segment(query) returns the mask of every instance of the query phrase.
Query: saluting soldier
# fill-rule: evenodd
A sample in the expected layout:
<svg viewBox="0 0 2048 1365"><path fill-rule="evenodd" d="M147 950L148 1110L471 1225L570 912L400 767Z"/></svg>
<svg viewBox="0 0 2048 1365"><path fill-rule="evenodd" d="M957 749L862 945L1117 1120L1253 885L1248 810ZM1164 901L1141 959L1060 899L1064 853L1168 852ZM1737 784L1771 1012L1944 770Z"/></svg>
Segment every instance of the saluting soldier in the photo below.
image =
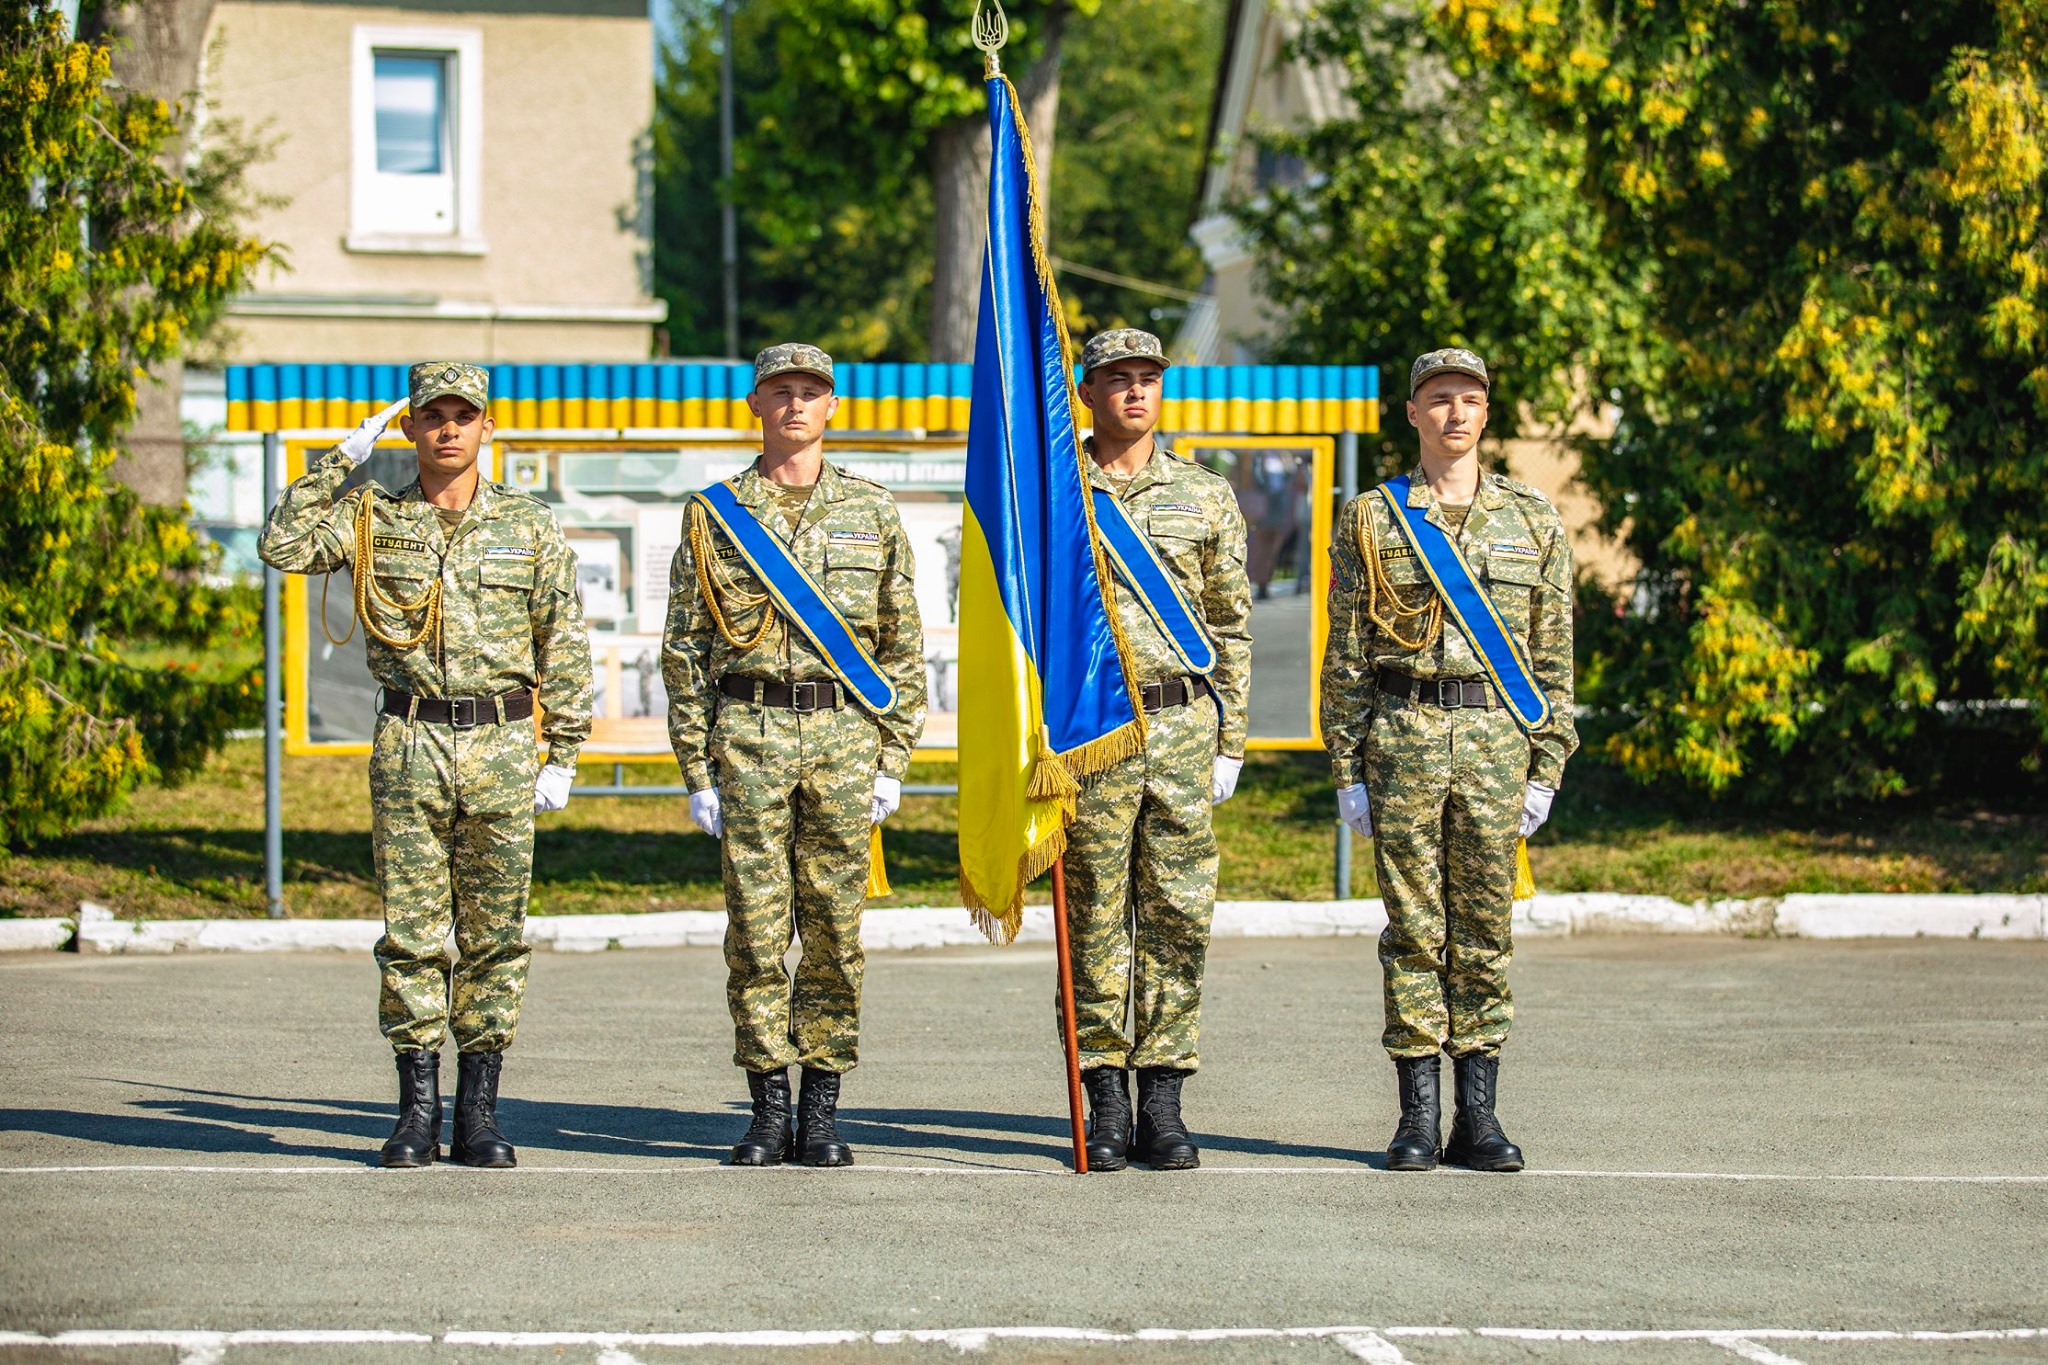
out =
<svg viewBox="0 0 2048 1365"><path fill-rule="evenodd" d="M835 1128L841 1076L857 1064L863 956L859 932L879 824L895 811L925 712L924 657L911 547L889 491L824 461L823 434L837 406L831 357L814 346L784 343L757 355L749 407L763 423L763 454L748 471L693 496L674 563L663 660L671 740L689 789L692 822L721 843L727 926L728 1002L736 1033L735 1063L747 1073L753 1120L731 1155L734 1165L849 1165L853 1155ZM792 981L783 964L795 932L803 952ZM802 1067L793 1131L788 1067Z"/></svg>
<svg viewBox="0 0 2048 1365"><path fill-rule="evenodd" d="M375 861L386 924L375 951L381 972L379 1024L396 1051L401 1113L380 1160L388 1167L428 1166L441 1154L440 1047L451 1029L460 1053L452 1157L472 1166L513 1167L517 1153L498 1127L496 1105L503 1055L513 1042L530 954L524 938L535 812L566 805L580 746L592 728L592 663L575 587L575 560L550 509L526 492L479 477L478 453L491 434L487 372L478 366L436 361L411 366L408 398L369 418L285 492L270 515L259 546L264 562L289 573L351 571L371 674L382 690L369 768ZM373 482L343 491L351 472L368 457L391 417L410 404L400 426L416 448L418 478L394 495ZM540 763L532 723L537 688L548 752ZM460 955L451 972L445 945L452 929Z"/></svg>
<svg viewBox="0 0 2048 1365"><path fill-rule="evenodd" d="M1147 733L1144 748L1083 781L1064 857L1080 1065L1090 1101L1087 1153L1091 1170L1124 1170L1131 1154L1158 1169L1194 1169L1200 1154L1181 1117L1181 1085L1197 1068L1201 991L1219 867L1211 807L1231 797L1241 768L1248 726L1250 589L1246 571L1246 525L1227 481L1169 450L1156 436L1167 359L1157 337L1135 328L1098 333L1082 348L1080 398L1093 416L1091 489L1098 525L1114 567L1117 616L1129 668L1140 685ZM1134 1126L1126 1069L1137 1071L1138 1099Z"/></svg>
<svg viewBox="0 0 2048 1365"><path fill-rule="evenodd" d="M1386 1154L1390 1170L1428 1170L1440 1160L1439 1053L1453 1058L1457 1108L1442 1160L1483 1170L1520 1171L1524 1155L1504 1134L1495 1113L1499 1055L1513 1019L1508 974L1517 843L1543 824L1577 738L1573 718L1572 555L1558 511L1539 491L1481 467L1477 449L1487 421L1490 378L1482 358L1463 348L1429 351L1414 362L1406 411L1420 438L1420 465L1347 505L1333 537L1330 629L1321 683L1321 725L1333 766L1340 816L1358 834L1372 838L1389 923L1379 942L1384 978L1385 1046L1396 1066L1402 1118Z"/></svg>

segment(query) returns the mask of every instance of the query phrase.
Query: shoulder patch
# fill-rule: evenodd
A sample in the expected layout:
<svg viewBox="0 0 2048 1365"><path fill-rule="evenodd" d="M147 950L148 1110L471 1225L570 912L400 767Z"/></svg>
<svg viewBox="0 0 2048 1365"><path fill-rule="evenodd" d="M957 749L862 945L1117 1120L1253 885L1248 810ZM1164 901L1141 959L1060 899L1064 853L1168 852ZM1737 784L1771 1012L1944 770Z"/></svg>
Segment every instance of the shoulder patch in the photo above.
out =
<svg viewBox="0 0 2048 1365"><path fill-rule="evenodd" d="M373 550L389 550L423 554L428 553L429 547L426 542L414 538L391 534L379 533L373 535Z"/></svg>

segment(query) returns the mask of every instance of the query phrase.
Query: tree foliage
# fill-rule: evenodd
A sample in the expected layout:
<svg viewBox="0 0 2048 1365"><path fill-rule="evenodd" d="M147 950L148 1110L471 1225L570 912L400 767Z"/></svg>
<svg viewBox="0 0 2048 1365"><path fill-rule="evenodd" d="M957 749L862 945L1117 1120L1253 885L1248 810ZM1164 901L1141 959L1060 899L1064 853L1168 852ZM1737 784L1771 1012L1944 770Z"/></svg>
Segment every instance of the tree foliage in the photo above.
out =
<svg viewBox="0 0 2048 1365"><path fill-rule="evenodd" d="M1649 271L1608 249L1600 214L1583 192L1585 141L1577 129L1543 124L1527 94L1484 68L1451 73L1456 51L1428 21L1426 6L1370 0L1333 0L1307 15L1291 58L1341 73L1348 112L1317 126L1259 134L1261 164L1273 170L1232 208L1259 255L1262 286L1282 322L1269 347L1278 359L1333 362L1369 358L1383 363L1382 392L1397 400L1406 391L1406 359L1443 345L1466 345L1486 356L1499 381L1492 431L1512 435L1523 413L1553 422L1570 417L1601 392L1649 370ZM1413 439L1399 421L1390 424L1377 463L1391 469L1413 459Z"/></svg>
<svg viewBox="0 0 2048 1365"><path fill-rule="evenodd" d="M182 178L163 167L159 153L181 133L179 110L157 98L111 88L105 47L68 41L60 14L37 2L0 18L0 331L0 705L0 847L16 845L103 812L142 779L186 772L227 729L261 713L246 647L255 623L247 593L207 586L208 555L186 528L181 509L149 507L108 477L120 431L132 416L144 367L174 356L246 281L267 248L195 205Z"/></svg>
<svg viewBox="0 0 2048 1365"><path fill-rule="evenodd" d="M2032 709L2021 745L2048 736L2048 506L2048 238L2042 217L2048 182L2047 20L2037 0L1937 0L1906 6L1849 0L1444 0L1411 6L1407 55L1392 56L1399 107L1361 111L1356 166L1327 159L1339 144L1302 144L1335 184L1364 183L1319 220L1267 215L1276 290L1327 299L1292 335L1303 349L1330 337L1395 351L1410 312L1435 332L1511 358L1507 393L1557 407L1573 387L1620 410L1617 434L1583 449L1582 474L1643 570L1630 601L1582 625L1582 696L1621 720L1605 750L1641 778L1675 778L1710 791L1852 800L1905 793L1938 778L1958 716L2017 700ZM1356 40L1327 46L1355 76L1382 59ZM1344 314L1397 314L1382 333L1342 322ZM1449 135L1431 113L1464 109ZM1439 83L1435 100L1416 97L1423 77ZM1318 239L1340 260L1317 265Z"/></svg>
<svg viewBox="0 0 2048 1365"><path fill-rule="evenodd" d="M761 0L738 7L735 20L736 119L734 195L739 208L742 355L772 340L807 336L845 359L925 359L933 267L932 140L947 125L982 116L981 64L966 31L971 6L934 0ZM1075 6L1063 42L1067 75L1051 174L1054 251L1100 269L1189 288L1200 282L1200 260L1184 242L1221 27L1222 0L1120 0L1112 7ZM680 354L720 354L724 346L720 279L717 0L675 0L675 40L656 93L657 290L668 300L671 349ZM1144 322L1159 297L1072 276L1061 282L1080 323ZM1029 67L1049 4L1006 5L1013 22L1004 65L1014 72Z"/></svg>

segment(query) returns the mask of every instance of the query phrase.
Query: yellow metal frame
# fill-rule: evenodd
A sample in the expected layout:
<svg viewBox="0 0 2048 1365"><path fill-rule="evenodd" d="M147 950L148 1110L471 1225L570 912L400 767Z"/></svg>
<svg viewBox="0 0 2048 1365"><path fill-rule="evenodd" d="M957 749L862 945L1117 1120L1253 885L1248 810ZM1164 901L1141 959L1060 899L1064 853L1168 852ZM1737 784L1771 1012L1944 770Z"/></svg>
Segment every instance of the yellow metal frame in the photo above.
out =
<svg viewBox="0 0 2048 1365"><path fill-rule="evenodd" d="M1324 748L1320 733L1320 661L1328 636L1328 579L1336 442L1330 435L1227 435L1204 433L1173 435L1172 448L1188 455L1201 450L1309 449L1311 453L1312 621L1308 734L1301 737L1269 737L1248 739L1247 749L1259 751L1314 751ZM309 575L287 574L283 583L285 685L290 701L285 709L285 746L287 754L369 754L371 745L361 742L313 742L308 736L306 694L310 662L310 617L315 605ZM494 469L503 470L507 452L537 446L553 451L671 450L681 447L717 447L751 443L747 433L716 437L693 436L674 439L559 439L530 435L498 435L493 441ZM287 434L284 444L287 483L302 476L311 457L330 448L341 433ZM832 447L841 450L897 450L909 446L959 446L959 440L890 440L834 437ZM672 753L608 752L586 746L581 757L596 763L672 764ZM918 748L912 757L915 762L957 762L957 748ZM409 443L393 438L379 442L379 449L409 449Z"/></svg>
<svg viewBox="0 0 2048 1365"><path fill-rule="evenodd" d="M1330 498L1335 486L1335 439L1328 435L1311 434L1235 436L1204 433L1174 436L1171 446L1185 455L1206 449L1243 450L1308 448L1311 453L1310 509L1312 618L1309 681L1308 734L1298 737L1256 737L1247 740L1248 751L1321 751L1324 747L1320 731L1320 666L1328 634L1329 549L1333 518Z"/></svg>

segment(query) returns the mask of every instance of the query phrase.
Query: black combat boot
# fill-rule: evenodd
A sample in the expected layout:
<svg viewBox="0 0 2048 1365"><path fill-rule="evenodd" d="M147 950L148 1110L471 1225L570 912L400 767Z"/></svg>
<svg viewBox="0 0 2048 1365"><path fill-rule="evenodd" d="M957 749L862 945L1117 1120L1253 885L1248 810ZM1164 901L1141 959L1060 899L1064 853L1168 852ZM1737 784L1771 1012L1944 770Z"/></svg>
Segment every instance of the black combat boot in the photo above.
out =
<svg viewBox="0 0 2048 1365"><path fill-rule="evenodd" d="M516 1166L516 1151L499 1130L495 1113L503 1053L464 1053L459 1054L452 1159L465 1165L488 1168L508 1168Z"/></svg>
<svg viewBox="0 0 2048 1365"><path fill-rule="evenodd" d="M794 1146L790 1087L787 1069L761 1073L746 1073L752 1102L752 1123L732 1152L731 1164L737 1166L762 1166L780 1164L788 1159Z"/></svg>
<svg viewBox="0 0 2048 1365"><path fill-rule="evenodd" d="M1439 1054L1433 1053L1428 1056L1395 1058L1402 1118L1386 1150L1387 1169L1391 1171L1429 1171L1438 1166L1440 1133L1440 1075Z"/></svg>
<svg viewBox="0 0 2048 1365"><path fill-rule="evenodd" d="M1099 1067L1084 1071L1081 1076L1089 1097L1089 1120L1086 1143L1086 1153L1090 1170L1108 1172L1126 1170L1132 1129L1132 1118L1126 1072L1122 1067Z"/></svg>
<svg viewBox="0 0 2048 1365"><path fill-rule="evenodd" d="M850 1147L840 1139L836 1129L836 1111L841 1081L839 1074L804 1067L801 1076L795 1144L800 1164L814 1167L838 1167L854 1164Z"/></svg>
<svg viewBox="0 0 2048 1365"><path fill-rule="evenodd" d="M1505 1136L1494 1114L1499 1060L1497 1056L1472 1055L1453 1058L1456 1111L1449 1141L1442 1154L1445 1162L1484 1171L1517 1172L1524 1168L1523 1152Z"/></svg>
<svg viewBox="0 0 2048 1365"><path fill-rule="evenodd" d="M1199 1152L1181 1117L1180 1094L1182 1085L1189 1072L1170 1068L1147 1067L1138 1069L1138 1096L1134 1146L1138 1158L1158 1170L1193 1169L1199 1167Z"/></svg>
<svg viewBox="0 0 2048 1365"><path fill-rule="evenodd" d="M431 1165L441 1156L440 1137L442 1118L439 1084L440 1057L437 1051L409 1050L396 1052L400 1099L398 1124L380 1152L381 1165L391 1168L417 1168Z"/></svg>

